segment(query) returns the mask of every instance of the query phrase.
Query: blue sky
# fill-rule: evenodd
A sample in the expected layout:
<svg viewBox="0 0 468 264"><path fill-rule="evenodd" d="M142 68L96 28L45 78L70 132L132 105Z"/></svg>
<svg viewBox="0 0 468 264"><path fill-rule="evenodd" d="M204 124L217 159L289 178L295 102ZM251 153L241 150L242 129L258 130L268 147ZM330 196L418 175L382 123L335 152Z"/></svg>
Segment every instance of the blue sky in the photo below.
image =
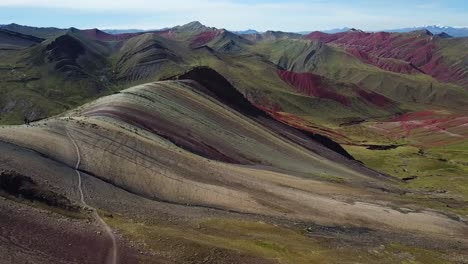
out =
<svg viewBox="0 0 468 264"><path fill-rule="evenodd" d="M38 26L46 26L88 28L97 27L103 29L116 28L129 29L127 28L155 29L183 24L197 20L207 25L234 30L253 28L262 31L267 29L290 31L322 30L345 27L351 27L367 30L376 30L436 24L454 26L468 26L468 5L467 0L428 0L424 1L414 0L371 1L367 0L338 0L334 1L312 0L256 0L252 1L242 0L129 0L78 0L74 1L58 0L0 0L0 24L14 23Z"/></svg>

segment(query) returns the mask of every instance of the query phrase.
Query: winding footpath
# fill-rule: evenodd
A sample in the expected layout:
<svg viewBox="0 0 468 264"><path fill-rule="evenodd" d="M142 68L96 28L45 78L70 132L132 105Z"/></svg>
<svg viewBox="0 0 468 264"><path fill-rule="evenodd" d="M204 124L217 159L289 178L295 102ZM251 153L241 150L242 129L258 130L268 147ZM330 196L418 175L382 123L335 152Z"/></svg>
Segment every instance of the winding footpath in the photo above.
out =
<svg viewBox="0 0 468 264"><path fill-rule="evenodd" d="M111 238L112 244L110 251L107 255L105 264L117 264L117 245L115 236L112 231L112 230L102 218L98 214L96 209L90 206L85 202L84 195L82 187L82 181L81 174L79 168L81 161L81 157L79 148L75 140L70 133L68 128L64 127L68 136L73 144L75 148L77 156L77 161L74 168L76 173L78 177L78 188L80 195L80 200L82 205L86 208L90 209L92 212L93 218L98 221L98 222L105 232Z"/></svg>

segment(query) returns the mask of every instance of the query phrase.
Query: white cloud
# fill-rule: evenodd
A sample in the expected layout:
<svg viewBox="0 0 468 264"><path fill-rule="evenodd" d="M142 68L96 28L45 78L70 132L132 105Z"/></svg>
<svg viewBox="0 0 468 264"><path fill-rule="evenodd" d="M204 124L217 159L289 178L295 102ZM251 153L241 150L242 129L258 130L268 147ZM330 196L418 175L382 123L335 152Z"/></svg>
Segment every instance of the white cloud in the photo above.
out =
<svg viewBox="0 0 468 264"><path fill-rule="evenodd" d="M297 2L291 1L286 3L270 2L252 3L224 0L219 1L209 0L172 0L168 1L156 0L84 0L74 1L52 0L0 0L0 7L35 7L102 12L110 11L114 12L137 13L145 17L164 17L166 25L182 24L192 20L199 20L208 25L233 29L239 29L257 26L259 30L274 29L298 29L307 24L307 28L314 28L315 18L330 19L317 14L326 14L337 17L344 15L340 11L342 7L320 1ZM108 27L132 27L155 28L154 21L133 21L133 23L125 23L121 25L102 25Z"/></svg>
<svg viewBox="0 0 468 264"><path fill-rule="evenodd" d="M224 1L202 0L195 1L187 0L172 0L168 1L160 0L86 0L73 1L52 0L0 0L0 6L31 7L63 8L68 9L101 10L105 10L148 11L165 12L187 10L218 10L232 8L249 8L250 4L245 4L236 3L233 1ZM273 9L281 8L281 6L277 4L260 4L261 7Z"/></svg>

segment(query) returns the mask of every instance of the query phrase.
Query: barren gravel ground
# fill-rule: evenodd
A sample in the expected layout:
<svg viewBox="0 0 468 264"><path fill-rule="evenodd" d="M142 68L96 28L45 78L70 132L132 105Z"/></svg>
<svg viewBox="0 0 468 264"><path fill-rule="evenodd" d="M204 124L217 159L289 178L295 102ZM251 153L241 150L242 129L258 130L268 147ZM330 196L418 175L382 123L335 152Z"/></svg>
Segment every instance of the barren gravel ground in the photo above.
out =
<svg viewBox="0 0 468 264"><path fill-rule="evenodd" d="M0 255L1 253L0 263L45 263L61 263L65 264L72 263L104 263L108 249L111 244L111 240L100 234L101 228L94 222L68 218L42 209L38 209L23 204L0 198ZM136 258L132 250L125 244L124 240L119 239L119 246L123 249L121 254L119 255L120 263L136 263Z"/></svg>

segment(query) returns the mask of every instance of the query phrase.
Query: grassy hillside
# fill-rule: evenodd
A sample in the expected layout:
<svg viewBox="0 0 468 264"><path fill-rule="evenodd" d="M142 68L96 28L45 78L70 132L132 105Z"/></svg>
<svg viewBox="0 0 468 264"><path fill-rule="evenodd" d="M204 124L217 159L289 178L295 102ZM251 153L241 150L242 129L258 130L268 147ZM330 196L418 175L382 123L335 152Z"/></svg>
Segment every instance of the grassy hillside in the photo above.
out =
<svg viewBox="0 0 468 264"><path fill-rule="evenodd" d="M36 34L54 34L45 40L0 51L0 211L0 224L4 229L0 255L8 254L14 262L22 263L26 259L38 263L105 263L114 251L119 263L354 263L464 263L468 257L467 186L468 94L463 82L466 56L463 42L427 36L424 32L392 35L355 32L335 34L313 33L306 38L293 34L270 32L253 36L238 36L228 31L193 23L159 31L111 35L95 29L62 31L26 28ZM419 43L425 52L420 53L414 43ZM8 37L0 40L0 45L12 40ZM446 76L441 73L445 66L450 68ZM414 61L406 56L415 53ZM434 70L424 73L425 66Z"/></svg>
<svg viewBox="0 0 468 264"><path fill-rule="evenodd" d="M398 102L405 103L418 103L426 105L437 105L455 107L462 109L466 109L466 90L460 86L442 83L426 75L420 73L416 74L407 74L395 73L383 70L375 66L364 63L357 58L338 47L328 46L318 42L312 42L305 40L282 40L278 41L268 42L254 46L254 51L265 55L268 59L282 68L290 71L299 72L312 72L329 78L347 83L352 83L374 91L384 95Z"/></svg>
<svg viewBox="0 0 468 264"><path fill-rule="evenodd" d="M465 110L467 97L465 89L456 85L442 83L420 72L394 73L365 62L358 56L334 42L320 42L296 38L299 36L275 32L265 33L262 41L252 41L225 30L207 27L197 22L165 30L145 33L114 35L110 38L101 36L98 31L69 29L64 35L52 38L37 46L18 52L5 53L2 68L22 68L18 75L33 76L27 79L21 94L38 94L26 99L33 108L37 107L41 117L63 111L58 105L75 106L87 100L129 85L164 79L180 74L196 66L208 66L219 72L252 101L261 107L272 108L295 115L320 127L350 122L356 120L390 116L400 112L419 109L427 105L446 107L460 111ZM330 89L339 94L349 94L349 87L355 86L353 103L343 105L332 99L315 94L299 92L297 87L278 75L278 69L299 73L310 72L332 84ZM435 43L441 47L448 46L440 54L447 54L442 58L459 64L463 62L463 56L455 60L454 52L464 44L439 44L453 40L447 39L434 39ZM37 115L27 111L3 110L3 122L22 122L25 117L32 118ZM376 106L379 97L387 97L395 107L388 109ZM10 82L25 82L17 78L3 85L3 91L15 89L19 86ZM50 108L35 99L39 96L50 98ZM59 94L63 101L57 102L55 97L41 91L52 91ZM314 115L318 110L328 114L320 116Z"/></svg>
<svg viewBox="0 0 468 264"><path fill-rule="evenodd" d="M360 164L328 149L306 133L283 125L246 101L242 103L235 98L236 90L232 87L198 83L192 80L180 80L149 83L123 90L119 93L104 97L52 118L27 125L0 127L0 149L9 157L1 168L13 168L21 175L28 175L45 190L64 194L72 205L78 203L76 172L70 166L78 166L84 198L116 232L121 259L130 258L129 241L139 250L139 263L151 263L156 260L187 261L208 257L217 263L228 263L234 259L254 263L300 263L359 260L371 263L401 259L408 259L451 263L454 258L462 258L468 226L455 215L464 211L460 208L451 210L443 209L425 194L408 189L397 180L368 169ZM80 225L94 221L83 209L83 220L64 221L68 228L81 231ZM54 217L38 222L41 230L47 229ZM36 237L41 233L22 231L30 237ZM11 200L0 200L0 206L11 205ZM47 240L48 244L59 243L60 237ZM195 78L196 72L179 77ZM30 219L40 217L32 210ZM43 205L46 211L55 207ZM16 166L22 163L29 166Z"/></svg>
<svg viewBox="0 0 468 264"><path fill-rule="evenodd" d="M291 126L311 133L324 135L340 143L367 147L371 145L410 145L418 148L422 146L429 147L465 141L468 132L464 128L468 94L463 86L442 81L420 71L399 72L397 68L384 68L407 63L406 53L416 50L412 45L403 49L403 44L408 38L413 43L421 42L438 48L427 50L456 66L463 67L466 57L462 50L464 39L449 39L431 38L422 33L394 34L371 34L355 32L327 35L313 34L308 37L314 40L276 32L265 33L261 40L250 40L221 29L211 28L195 22L156 32L114 35L111 39L94 30L82 31L70 28L65 34L47 40L33 47L2 54L1 78L2 82L1 117L0 122L4 124L16 124L57 114L98 97L116 92L126 87L152 81L178 78L195 67L206 66L215 70L252 103L278 120ZM442 116L435 115L424 121L417 119L402 122L393 120L401 114L421 111L444 112ZM349 49L361 44L366 47L356 53ZM385 43L397 43L394 49L388 49ZM406 135L409 126L415 133ZM451 82L458 83L461 79L457 77ZM413 128L415 121L421 124ZM362 34L362 40L355 37Z"/></svg>

